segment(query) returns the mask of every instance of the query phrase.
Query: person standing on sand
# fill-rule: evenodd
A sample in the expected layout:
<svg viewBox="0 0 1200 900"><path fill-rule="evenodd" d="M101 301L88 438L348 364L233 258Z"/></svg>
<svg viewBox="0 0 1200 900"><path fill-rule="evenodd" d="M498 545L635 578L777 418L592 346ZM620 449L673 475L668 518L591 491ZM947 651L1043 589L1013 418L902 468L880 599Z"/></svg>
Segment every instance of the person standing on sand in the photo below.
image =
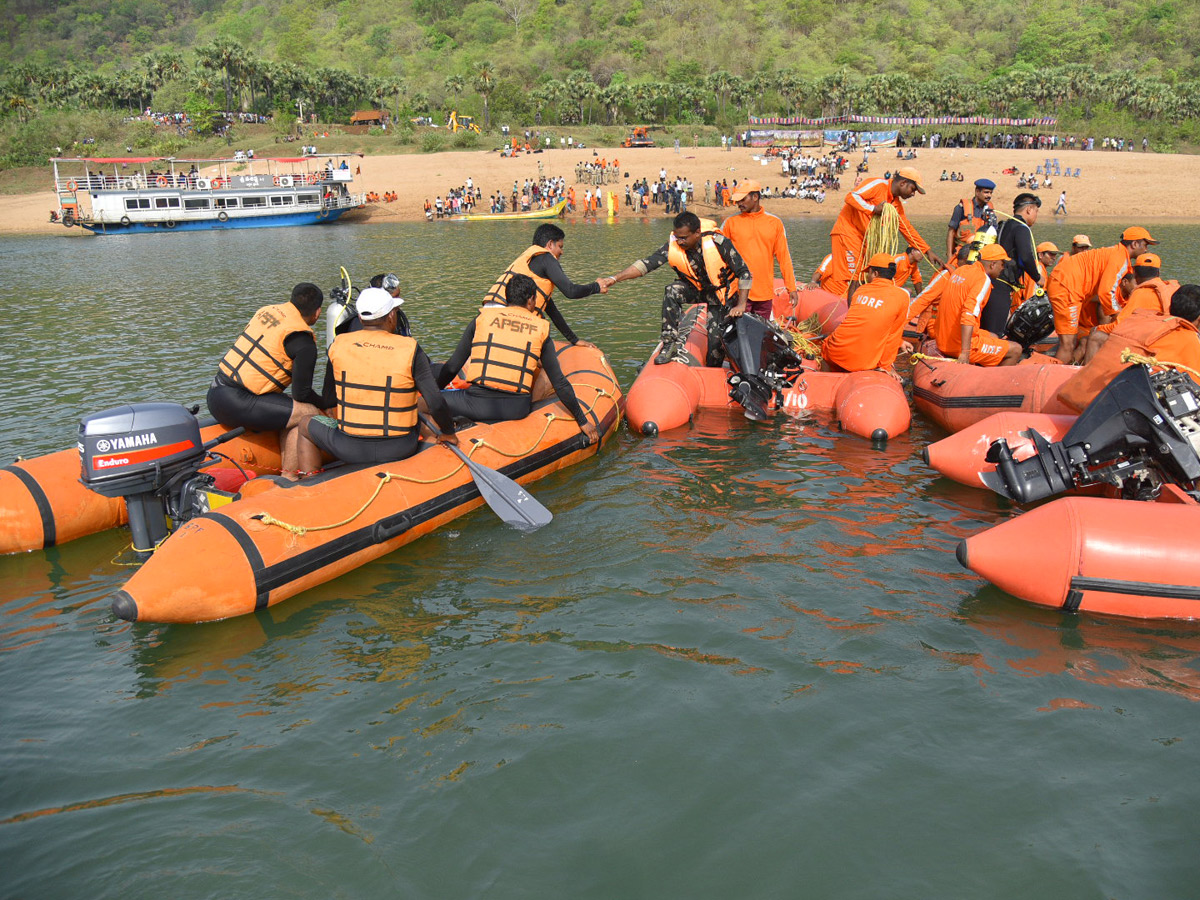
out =
<svg viewBox="0 0 1200 900"><path fill-rule="evenodd" d="M1058 215L1060 212L1064 216L1068 215L1066 205L1066 192L1064 189L1061 193L1053 214Z"/></svg>

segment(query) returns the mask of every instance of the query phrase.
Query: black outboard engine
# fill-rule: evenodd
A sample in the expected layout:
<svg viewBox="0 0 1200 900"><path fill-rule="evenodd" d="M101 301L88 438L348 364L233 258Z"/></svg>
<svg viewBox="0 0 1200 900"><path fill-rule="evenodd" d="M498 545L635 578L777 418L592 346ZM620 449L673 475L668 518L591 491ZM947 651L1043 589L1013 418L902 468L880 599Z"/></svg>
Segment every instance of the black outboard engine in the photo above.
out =
<svg viewBox="0 0 1200 900"><path fill-rule="evenodd" d="M1021 345L1023 351L1027 351L1035 344L1047 339L1054 331L1053 311L1048 296L1043 292L1038 292L1012 313L1006 326L1005 333L1007 338Z"/></svg>
<svg viewBox="0 0 1200 900"><path fill-rule="evenodd" d="M1103 482L1115 486L1124 499L1151 500L1158 496L1164 483L1172 483L1193 491L1200 476L1200 386L1181 373L1170 371L1152 374L1147 366L1134 366L1122 372L1092 401L1060 442L1051 444L1033 429L1028 434L1036 449L1034 457L1016 462L1005 439L992 442L986 458L998 468L983 476L984 483L995 492L1025 504L1075 488Z"/></svg>
<svg viewBox="0 0 1200 900"><path fill-rule="evenodd" d="M243 429L234 429L205 444L201 439L199 422L191 411L175 403L147 403L117 407L87 416L80 422L78 447L81 455L81 484L104 496L125 499L135 552L148 555L169 533L168 516L178 524L208 510L208 491L214 483L213 477L198 471L212 461L208 453L211 448L242 433Z"/></svg>
<svg viewBox="0 0 1200 900"><path fill-rule="evenodd" d="M782 404L782 392L787 385L786 370L799 370L803 360L796 354L786 333L770 322L754 314L748 313L738 318L728 318L723 328L722 337L727 354L737 369L729 377L730 397L743 406L746 417L756 421L767 420L767 408L774 399L777 405Z"/></svg>

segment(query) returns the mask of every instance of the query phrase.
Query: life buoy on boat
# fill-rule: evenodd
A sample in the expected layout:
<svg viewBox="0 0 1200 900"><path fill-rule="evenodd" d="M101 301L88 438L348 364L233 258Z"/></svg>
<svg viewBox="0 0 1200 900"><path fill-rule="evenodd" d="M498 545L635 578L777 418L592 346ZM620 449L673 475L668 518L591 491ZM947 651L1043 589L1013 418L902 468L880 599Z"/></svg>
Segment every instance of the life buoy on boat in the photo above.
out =
<svg viewBox="0 0 1200 900"><path fill-rule="evenodd" d="M318 181L318 176L314 173L308 173L305 177L306 183L310 185L316 184Z"/></svg>
<svg viewBox="0 0 1200 900"><path fill-rule="evenodd" d="M275 186L279 186L281 185L281 181L280 176L277 175L273 177L273 182Z"/></svg>
<svg viewBox="0 0 1200 900"><path fill-rule="evenodd" d="M225 180L220 177L214 177L211 182L212 189L219 189L225 186Z"/></svg>
<svg viewBox="0 0 1200 900"><path fill-rule="evenodd" d="M217 217L218 221L223 223L227 221L229 217L227 212L223 210L218 213Z"/></svg>
<svg viewBox="0 0 1200 900"><path fill-rule="evenodd" d="M161 187L168 186L169 183L167 177L163 175L159 175L156 180L156 184Z"/></svg>
<svg viewBox="0 0 1200 900"><path fill-rule="evenodd" d="M120 224L124 227L128 227L131 223L130 217L126 216L122 216L120 220Z"/></svg>
<svg viewBox="0 0 1200 900"><path fill-rule="evenodd" d="M211 185L210 179L202 177L197 179L197 188L206 190L209 189Z"/></svg>
<svg viewBox="0 0 1200 900"><path fill-rule="evenodd" d="M173 220L167 220L164 224L167 229L174 229L177 223Z"/></svg>
<svg viewBox="0 0 1200 900"><path fill-rule="evenodd" d="M73 180L69 180L66 185L66 189L71 192L77 191L78 184Z"/></svg>

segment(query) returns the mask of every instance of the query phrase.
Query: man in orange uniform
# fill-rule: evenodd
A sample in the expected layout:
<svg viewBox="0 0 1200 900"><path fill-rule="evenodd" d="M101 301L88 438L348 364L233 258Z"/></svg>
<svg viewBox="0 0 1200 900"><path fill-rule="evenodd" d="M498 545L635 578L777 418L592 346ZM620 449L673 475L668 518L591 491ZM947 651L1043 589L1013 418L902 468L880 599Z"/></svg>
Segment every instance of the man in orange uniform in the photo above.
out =
<svg viewBox="0 0 1200 900"><path fill-rule="evenodd" d="M979 261L955 269L943 293L934 326L934 336L939 349L944 356L955 358L958 362L986 366L1014 365L1020 360L1021 345L1003 339L979 327L979 317L991 291L992 279L998 276L1008 258L1007 253L998 244L989 244L981 249Z"/></svg>
<svg viewBox="0 0 1200 900"><path fill-rule="evenodd" d="M1161 260L1156 254L1144 253L1136 257L1130 276L1122 285L1129 285L1128 295L1113 321L1097 326L1089 338L1084 362L1090 360L1119 325L1137 309L1145 309L1162 316L1169 315L1172 296L1180 286L1178 281L1161 279Z"/></svg>
<svg viewBox="0 0 1200 900"><path fill-rule="evenodd" d="M1170 298L1170 315L1163 315L1152 309L1142 308L1135 310L1117 324L1109 339L1086 365L1064 385L1058 396L1062 402L1081 412L1110 381L1132 364L1121 360L1122 353L1127 348L1143 355L1153 356L1165 363L1179 364L1200 371L1200 285L1181 285Z"/></svg>
<svg viewBox="0 0 1200 900"><path fill-rule="evenodd" d="M920 294L923 288L923 281L919 266L922 255L921 251L913 246L908 246L905 253L893 257L896 268L894 281L896 285L902 288L911 280L913 287L913 296Z"/></svg>
<svg viewBox="0 0 1200 900"><path fill-rule="evenodd" d="M1121 307L1120 282L1130 268L1130 260L1147 251L1149 245L1157 243L1146 229L1135 226L1125 229L1119 242L1113 246L1084 251L1064 258L1052 272L1047 289L1054 313L1055 329L1059 336L1059 346L1056 356L1062 363L1071 364L1081 355L1084 347L1077 342L1082 306L1096 297L1100 305L1100 324L1110 321Z"/></svg>
<svg viewBox="0 0 1200 900"><path fill-rule="evenodd" d="M777 263L792 304L792 318L797 315L798 293L795 275L784 226L779 218L765 211L761 205L761 185L756 181L747 179L741 182L731 197L739 208L739 213L726 219L721 228L722 233L731 240L749 269L753 278L747 310L767 319L771 318L773 304L775 267Z"/></svg>
<svg viewBox="0 0 1200 900"><path fill-rule="evenodd" d="M966 263L972 248L971 243L966 243L959 248L955 255L931 280L924 290L911 301L908 314L911 329L922 334L930 334L933 322L937 313L941 297L955 269Z"/></svg>
<svg viewBox="0 0 1200 900"><path fill-rule="evenodd" d="M894 283L894 260L889 254L877 253L868 261L867 266L872 280L856 291L844 319L823 343L822 355L827 369L835 371L857 371L871 369L884 369L895 375L893 366L902 342L909 301L908 293Z"/></svg>
<svg viewBox="0 0 1200 900"><path fill-rule="evenodd" d="M851 281L856 275L858 259L871 218L882 215L884 205L891 204L899 214L900 232L911 245L917 247L936 268L941 268L943 262L933 254L929 246L908 219L903 202L918 193L925 193L919 173L910 166L898 170L889 180L875 179L867 181L846 196L842 209L831 232L831 266L821 285L826 290L838 296L846 296Z"/></svg>
<svg viewBox="0 0 1200 900"><path fill-rule="evenodd" d="M822 261L814 271L812 279L808 287L811 288L820 287L821 282L824 280L831 267L832 261L832 254L827 254Z"/></svg>

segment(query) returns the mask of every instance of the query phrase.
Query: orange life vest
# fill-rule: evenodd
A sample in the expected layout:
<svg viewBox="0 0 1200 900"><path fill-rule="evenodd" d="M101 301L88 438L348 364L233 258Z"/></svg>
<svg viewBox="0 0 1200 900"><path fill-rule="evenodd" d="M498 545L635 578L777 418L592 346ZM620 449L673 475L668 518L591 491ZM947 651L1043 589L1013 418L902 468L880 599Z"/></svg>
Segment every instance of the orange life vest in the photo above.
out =
<svg viewBox="0 0 1200 900"><path fill-rule="evenodd" d="M358 437L383 438L403 437L415 432L417 424L417 392L412 372L413 358L418 345L415 339L374 329L366 329L338 335L328 349L336 390L338 428L345 434Z"/></svg>
<svg viewBox="0 0 1200 900"><path fill-rule="evenodd" d="M668 243L668 263L682 279L690 283L703 294L706 290L714 292L721 303L725 303L738 292L738 279L721 256L713 236L720 233L715 222L708 219L701 219L701 251L705 270L703 275L695 271L687 255L672 234Z"/></svg>
<svg viewBox="0 0 1200 900"><path fill-rule="evenodd" d="M503 305L507 303L506 286L514 274L524 274L533 279L537 288L536 296L536 306L539 313L544 309L554 290L553 283L548 279L534 274L531 270L529 264L534 257L549 252L545 247L534 245L526 249L506 270L496 281L485 296L483 303L495 302Z"/></svg>
<svg viewBox="0 0 1200 900"><path fill-rule="evenodd" d="M1057 399L1080 413L1120 372L1132 365L1121 361L1122 352L1128 348L1143 356L1155 356L1150 346L1186 323L1174 317L1162 316L1151 310L1139 309L1130 314L1112 333L1093 358L1062 386Z"/></svg>
<svg viewBox="0 0 1200 900"><path fill-rule="evenodd" d="M293 362L284 349L284 342L292 334L299 332L312 333L312 328L303 318L299 310L290 302L260 308L219 364L219 372L252 393L259 395L284 391L291 384Z"/></svg>
<svg viewBox="0 0 1200 900"><path fill-rule="evenodd" d="M465 368L465 379L475 385L515 393L531 393L539 369L542 346L549 336L549 322L536 313L519 306L485 307L476 317L470 357Z"/></svg>
<svg viewBox="0 0 1200 900"><path fill-rule="evenodd" d="M1171 299L1181 284L1176 280L1166 280L1159 278L1153 278L1136 286L1134 293L1143 289L1151 291L1156 295L1160 309L1161 315L1169 315ZM1119 320L1127 307L1123 306L1121 312L1117 314Z"/></svg>
<svg viewBox="0 0 1200 900"><path fill-rule="evenodd" d="M974 215L974 197L961 200L964 216L958 227L955 238L955 249L967 243L969 238L984 227L986 221L982 218ZM984 205L986 210L992 209L992 204L988 203Z"/></svg>

